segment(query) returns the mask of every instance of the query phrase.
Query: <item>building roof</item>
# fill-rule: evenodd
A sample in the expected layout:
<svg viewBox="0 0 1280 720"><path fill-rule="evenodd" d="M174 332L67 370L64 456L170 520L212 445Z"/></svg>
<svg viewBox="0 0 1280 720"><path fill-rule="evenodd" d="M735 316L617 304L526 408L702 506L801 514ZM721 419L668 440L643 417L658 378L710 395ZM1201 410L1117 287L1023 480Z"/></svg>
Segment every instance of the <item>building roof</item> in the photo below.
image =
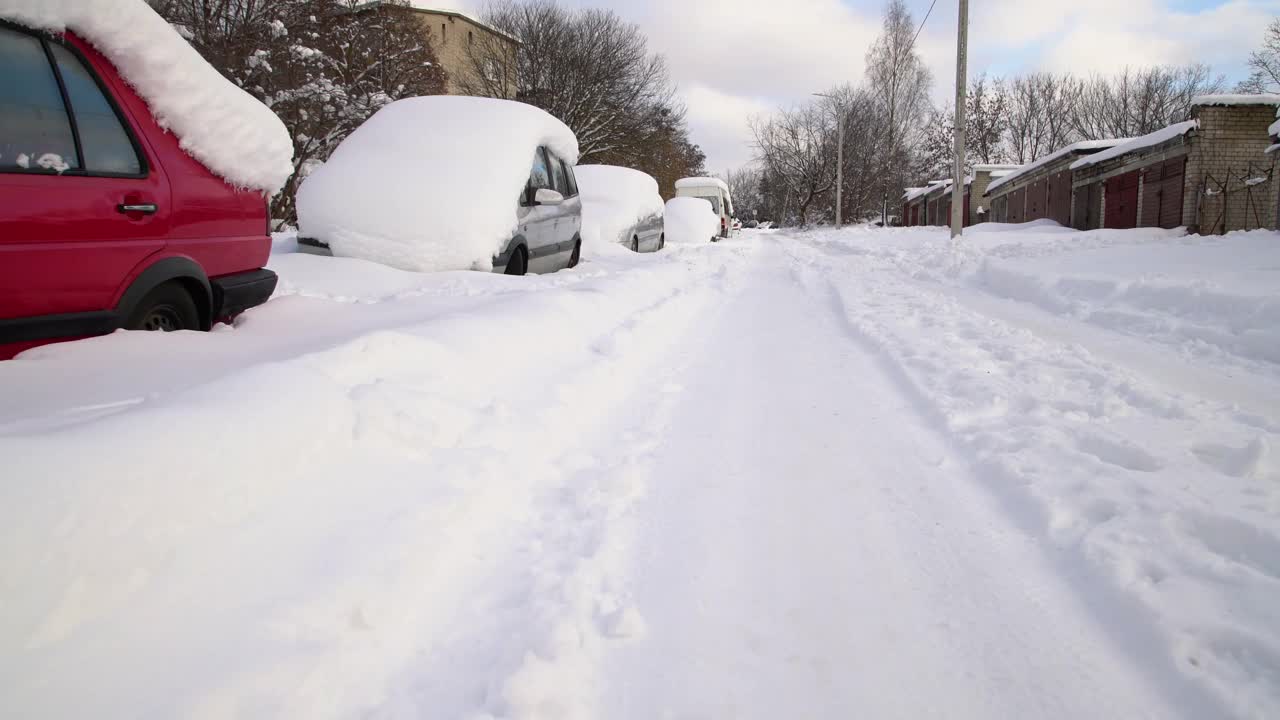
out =
<svg viewBox="0 0 1280 720"><path fill-rule="evenodd" d="M518 44L524 44L519 39L508 33L481 21L465 13L450 9L439 9L416 4L422 0L411 0L408 6L396 6L420 13L441 15L464 20L478 27ZM384 5L384 0L369 0L356 6L353 10L357 11L375 8Z"/></svg>
<svg viewBox="0 0 1280 720"><path fill-rule="evenodd" d="M1007 185L1016 179L1025 176L1054 162L1074 154L1093 152L1104 150L1129 141L1129 139L1120 139L1098 140L1076 142L1020 168L992 182L988 189L988 195L992 194L1000 187Z"/></svg>
<svg viewBox="0 0 1280 720"><path fill-rule="evenodd" d="M1157 146L1175 138L1183 136L1199 127L1199 120L1190 120L1163 128L1152 133L1130 140L1098 153L1087 156L1078 160L1071 164L1070 169L1075 170L1086 168L1098 163Z"/></svg>
<svg viewBox="0 0 1280 720"><path fill-rule="evenodd" d="M994 174L998 172L1006 174L1023 166L1016 164L978 164L974 166L974 172L985 172Z"/></svg>
<svg viewBox="0 0 1280 720"><path fill-rule="evenodd" d="M1196 96L1192 100L1192 106L1232 106L1267 105L1280 106L1280 95L1274 94L1216 94Z"/></svg>

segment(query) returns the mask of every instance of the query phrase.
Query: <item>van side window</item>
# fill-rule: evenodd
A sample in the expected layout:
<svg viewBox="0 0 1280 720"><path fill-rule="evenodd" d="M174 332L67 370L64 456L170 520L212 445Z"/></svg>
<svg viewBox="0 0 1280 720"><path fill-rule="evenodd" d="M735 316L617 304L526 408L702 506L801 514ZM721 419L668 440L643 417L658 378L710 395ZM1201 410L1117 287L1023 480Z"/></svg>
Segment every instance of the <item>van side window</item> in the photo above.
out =
<svg viewBox="0 0 1280 720"><path fill-rule="evenodd" d="M568 182L562 161L553 155L551 157L551 165L553 188L564 196L569 198Z"/></svg>
<svg viewBox="0 0 1280 720"><path fill-rule="evenodd" d="M0 26L0 67L6 69L0 75L0 172L47 171L62 171L80 168L73 132L57 81L40 39Z"/></svg>
<svg viewBox="0 0 1280 720"><path fill-rule="evenodd" d="M89 68L67 48L55 43L50 43L50 48L60 71L75 120L84 156L84 168L91 173L138 175L143 170L135 147L113 107L104 95L99 84Z"/></svg>
<svg viewBox="0 0 1280 720"><path fill-rule="evenodd" d="M573 171L573 167L566 162L562 161L563 168L567 181L567 192L564 193L566 197L573 197L577 196L579 192L576 181L576 177Z"/></svg>
<svg viewBox="0 0 1280 720"><path fill-rule="evenodd" d="M533 205L533 196L537 189L552 188L552 182L544 148L538 148L535 152L535 156L533 160L530 177L524 200L525 205Z"/></svg>

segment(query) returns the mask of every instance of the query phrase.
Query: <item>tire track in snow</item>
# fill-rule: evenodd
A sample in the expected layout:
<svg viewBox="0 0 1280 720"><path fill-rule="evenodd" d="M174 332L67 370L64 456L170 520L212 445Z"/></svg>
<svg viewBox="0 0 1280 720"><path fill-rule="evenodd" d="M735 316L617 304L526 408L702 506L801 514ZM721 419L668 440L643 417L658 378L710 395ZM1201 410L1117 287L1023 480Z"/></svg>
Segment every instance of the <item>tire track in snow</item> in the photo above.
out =
<svg viewBox="0 0 1280 720"><path fill-rule="evenodd" d="M834 306L854 337L880 353L886 367L919 406L975 463L980 477L1029 535L1049 537L1046 555L1086 607L1156 687L1162 688L1198 717L1266 717L1274 701L1263 683L1246 695L1228 677L1266 677L1280 667L1273 640L1261 638L1230 650L1241 629L1221 618L1241 615L1258 628L1272 627L1275 609L1259 612L1258 599L1218 597L1215 602L1236 607L1208 613L1200 605L1179 605L1176 575L1204 573L1175 548L1186 543L1168 527L1149 523L1160 494L1186 495L1165 482L1148 489L1146 476L1158 477L1167 463L1108 428L1116 417L1154 413L1155 419L1187 417L1178 404L1112 368L1102 367L1082 348L1050 348L1026 331L965 309L941 287L935 292L910 279L911 267L888 269L868 255L817 262L822 253L799 244L790 253L814 283L831 288ZM1091 418L1089 425L1051 423L1058 414Z"/></svg>
<svg viewBox="0 0 1280 720"><path fill-rule="evenodd" d="M601 717L877 717L1165 718L1197 715L1175 703L1107 639L1093 617L1080 607L1036 542L1011 522L918 416L909 395L899 393L862 346L850 340L831 308L831 292L822 285L811 295L793 278L779 243L766 242L751 280L685 352L696 359L679 382L689 389L674 411L671 437L637 512L641 526L633 588L649 630L641 641L614 648Z"/></svg>

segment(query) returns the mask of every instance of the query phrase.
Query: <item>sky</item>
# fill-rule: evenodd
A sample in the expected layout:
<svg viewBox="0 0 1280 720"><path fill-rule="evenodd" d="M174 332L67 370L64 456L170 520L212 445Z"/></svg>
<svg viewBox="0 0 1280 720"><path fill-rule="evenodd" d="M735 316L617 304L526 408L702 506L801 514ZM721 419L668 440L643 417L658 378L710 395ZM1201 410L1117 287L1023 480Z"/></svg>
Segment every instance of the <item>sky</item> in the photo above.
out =
<svg viewBox="0 0 1280 720"><path fill-rule="evenodd" d="M692 139L706 152L708 170L719 173L746 165L753 159L749 119L804 102L811 93L863 79L865 53L879 31L885 0L618 0L558 0L567 7L607 7L643 28L653 50L664 55L687 108ZM1002 75L1038 70L1108 73L1129 66L1204 62L1233 82L1245 78L1248 53L1260 45L1267 24L1280 13L1280 0L974 0L970 3L969 74ZM934 98L940 105L955 89L957 0L938 0L920 35L917 46L934 75ZM414 0L423 6L450 7L479 16L485 0ZM905 0L917 23L923 20L932 0Z"/></svg>

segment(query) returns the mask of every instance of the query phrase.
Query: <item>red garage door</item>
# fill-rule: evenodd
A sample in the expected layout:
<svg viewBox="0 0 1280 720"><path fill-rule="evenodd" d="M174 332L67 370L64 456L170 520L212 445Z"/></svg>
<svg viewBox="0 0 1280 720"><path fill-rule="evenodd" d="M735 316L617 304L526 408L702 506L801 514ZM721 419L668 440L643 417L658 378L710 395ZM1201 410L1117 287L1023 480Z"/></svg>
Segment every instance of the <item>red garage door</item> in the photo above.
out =
<svg viewBox="0 0 1280 720"><path fill-rule="evenodd" d="M1105 197L1105 228L1114 229L1129 229L1137 227L1137 212L1139 173L1135 170L1106 180Z"/></svg>

